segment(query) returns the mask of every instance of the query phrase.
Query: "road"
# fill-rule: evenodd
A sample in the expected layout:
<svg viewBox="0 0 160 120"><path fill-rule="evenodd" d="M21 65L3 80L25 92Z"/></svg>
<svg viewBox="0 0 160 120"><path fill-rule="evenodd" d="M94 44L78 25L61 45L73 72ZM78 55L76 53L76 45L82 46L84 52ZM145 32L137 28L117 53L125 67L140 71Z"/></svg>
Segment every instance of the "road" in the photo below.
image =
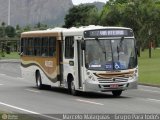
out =
<svg viewBox="0 0 160 120"><path fill-rule="evenodd" d="M137 90L129 90L123 92L121 97L115 98L109 93L97 94L99 93L80 93L79 96L75 96L69 95L66 89L54 88L50 90L39 90L35 87L35 83L29 80L26 80L21 77L20 64L18 63L0 63L0 111L14 112L18 113L27 114L37 114L42 115L42 117L50 118L50 117L54 119L53 114L86 114L101 113L99 114L119 113L126 114L155 113L160 113L160 88L144 86L140 85Z"/></svg>

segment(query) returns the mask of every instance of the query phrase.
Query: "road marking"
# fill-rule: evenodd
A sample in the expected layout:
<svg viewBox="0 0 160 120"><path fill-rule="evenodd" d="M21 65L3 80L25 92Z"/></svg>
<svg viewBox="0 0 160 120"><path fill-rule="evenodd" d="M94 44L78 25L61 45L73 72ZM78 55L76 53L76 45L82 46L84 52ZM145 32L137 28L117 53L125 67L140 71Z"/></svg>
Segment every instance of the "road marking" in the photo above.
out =
<svg viewBox="0 0 160 120"><path fill-rule="evenodd" d="M160 102L160 100L156 99L147 98L147 100L156 102Z"/></svg>
<svg viewBox="0 0 160 120"><path fill-rule="evenodd" d="M104 105L104 104L91 101L83 100L79 99L75 99L78 101L87 103L99 105Z"/></svg>
<svg viewBox="0 0 160 120"><path fill-rule="evenodd" d="M144 91L156 93L160 94L160 91L147 90L143 89L139 89L139 90Z"/></svg>
<svg viewBox="0 0 160 120"><path fill-rule="evenodd" d="M1 76L6 76L6 74L4 74L0 73Z"/></svg>
<svg viewBox="0 0 160 120"><path fill-rule="evenodd" d="M15 77L18 79L24 79L21 77Z"/></svg>
<svg viewBox="0 0 160 120"><path fill-rule="evenodd" d="M5 84L0 84L0 86L4 85Z"/></svg>
<svg viewBox="0 0 160 120"><path fill-rule="evenodd" d="M53 119L56 120L54 119L59 120L63 120L55 117L54 117L46 115L41 114L37 112L32 111L18 107L11 105L1 102L0 101L0 105L6 106L11 108L19 110L25 112L32 114L39 115L39 116L51 119Z"/></svg>
<svg viewBox="0 0 160 120"><path fill-rule="evenodd" d="M40 91L38 91L30 89L26 89L24 90L36 93L40 93Z"/></svg>

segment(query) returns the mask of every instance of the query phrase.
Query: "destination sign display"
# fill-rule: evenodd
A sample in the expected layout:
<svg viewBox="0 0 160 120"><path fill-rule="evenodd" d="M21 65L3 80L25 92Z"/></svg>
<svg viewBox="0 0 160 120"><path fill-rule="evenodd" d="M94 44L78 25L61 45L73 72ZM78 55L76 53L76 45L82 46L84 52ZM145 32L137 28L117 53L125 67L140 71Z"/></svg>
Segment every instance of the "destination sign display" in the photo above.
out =
<svg viewBox="0 0 160 120"><path fill-rule="evenodd" d="M129 37L133 36L133 31L128 29L102 29L98 30L92 30L86 31L85 30L84 35L85 38L89 38L104 37L124 37L122 36L127 37L128 36Z"/></svg>

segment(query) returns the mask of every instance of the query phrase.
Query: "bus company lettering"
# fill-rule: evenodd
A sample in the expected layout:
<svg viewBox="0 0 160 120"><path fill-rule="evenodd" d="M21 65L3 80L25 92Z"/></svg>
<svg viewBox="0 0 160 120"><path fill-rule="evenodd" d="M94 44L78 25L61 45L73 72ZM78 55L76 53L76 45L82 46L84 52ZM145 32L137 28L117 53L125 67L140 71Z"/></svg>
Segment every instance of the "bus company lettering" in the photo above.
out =
<svg viewBox="0 0 160 120"><path fill-rule="evenodd" d="M45 66L48 67L53 67L53 61L45 61Z"/></svg>

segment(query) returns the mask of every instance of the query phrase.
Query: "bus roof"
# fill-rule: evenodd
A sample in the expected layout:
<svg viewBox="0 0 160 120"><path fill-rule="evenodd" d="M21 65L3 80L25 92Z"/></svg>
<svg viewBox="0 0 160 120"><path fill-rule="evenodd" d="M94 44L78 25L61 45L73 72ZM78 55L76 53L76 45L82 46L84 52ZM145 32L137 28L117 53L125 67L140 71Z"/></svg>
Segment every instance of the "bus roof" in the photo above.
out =
<svg viewBox="0 0 160 120"><path fill-rule="evenodd" d="M46 30L32 31L27 32L23 32L21 35L21 37L31 36L34 35L32 36L41 35L43 34L46 35L46 34L51 35L55 34L56 36L60 36L62 32L64 36L72 36L70 35L75 36L83 36L84 31L92 30L105 29L130 29L132 28L120 27L108 27L91 25L89 26L83 26L76 28L78 27L67 28L69 29L65 28L59 28L57 27L52 29L50 28Z"/></svg>
<svg viewBox="0 0 160 120"><path fill-rule="evenodd" d="M72 35L75 36L83 36L84 34L83 35L84 31L92 30L107 29L130 29L132 28L120 27L105 27L107 26L103 27L105 26L99 26L91 25L89 26L83 26L78 28L74 27L67 29L66 28L63 32L63 35L66 36Z"/></svg>
<svg viewBox="0 0 160 120"><path fill-rule="evenodd" d="M62 32L65 28L54 28L54 29L40 30L34 31L30 31L21 33L21 37L35 36L41 36L46 35L51 36L55 35L56 36L60 36Z"/></svg>

